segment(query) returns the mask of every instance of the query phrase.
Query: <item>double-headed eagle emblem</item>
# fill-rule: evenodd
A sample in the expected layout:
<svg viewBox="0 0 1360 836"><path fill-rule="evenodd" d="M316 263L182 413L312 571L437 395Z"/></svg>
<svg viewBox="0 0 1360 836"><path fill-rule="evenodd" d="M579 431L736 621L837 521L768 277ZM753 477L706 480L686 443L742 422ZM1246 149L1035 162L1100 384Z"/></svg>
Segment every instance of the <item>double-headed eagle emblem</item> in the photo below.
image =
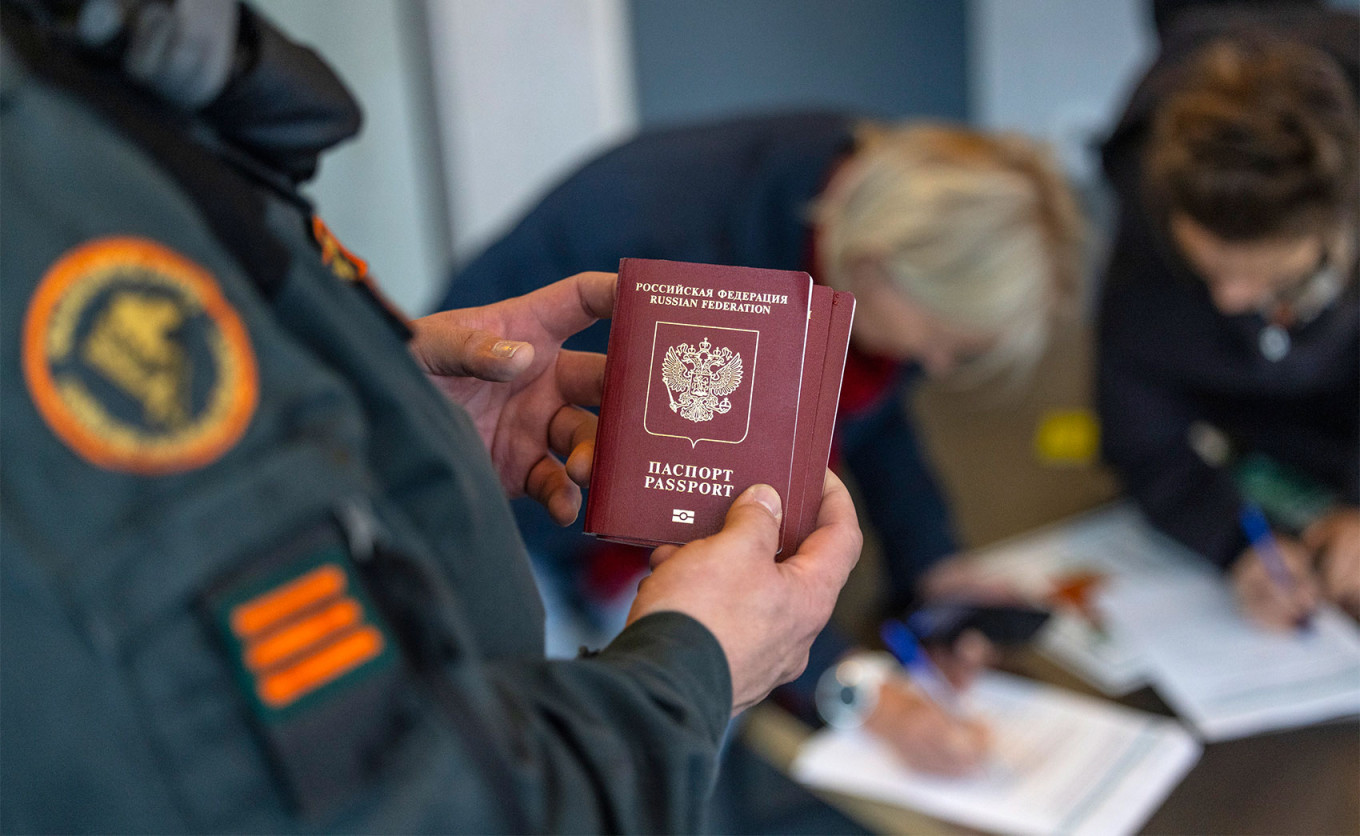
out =
<svg viewBox="0 0 1360 836"><path fill-rule="evenodd" d="M727 396L735 391L741 383L743 376L741 355L725 347L714 350L705 337L696 348L684 343L668 348L663 358L661 369L672 411L693 422L711 421L718 414L726 414L731 408L731 403Z"/></svg>

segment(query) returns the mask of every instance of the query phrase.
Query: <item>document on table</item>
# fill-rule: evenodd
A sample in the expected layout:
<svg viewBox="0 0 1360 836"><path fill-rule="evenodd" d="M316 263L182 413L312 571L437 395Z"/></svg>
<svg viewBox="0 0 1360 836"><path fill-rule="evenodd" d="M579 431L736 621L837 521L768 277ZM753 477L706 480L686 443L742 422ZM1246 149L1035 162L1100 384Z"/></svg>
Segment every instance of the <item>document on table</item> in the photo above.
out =
<svg viewBox="0 0 1360 836"><path fill-rule="evenodd" d="M967 694L969 709L992 726L994 753L991 763L976 775L958 778L941 777L910 770L876 739L858 730L825 730L810 736L793 763L792 774L807 785L908 807L970 827L1009 833L1123 834L1135 832L1198 759L1201 746L1176 722L1003 673L985 673Z"/></svg>
<svg viewBox="0 0 1360 836"><path fill-rule="evenodd" d="M1189 560L1178 546L1151 530L1131 504L1118 504L973 553L981 575L1007 584L1032 601L1045 602L1063 578L1085 572L1109 579L1159 573L1171 570ZM1147 666L1138 650L1076 611L1058 609L1036 641L1039 650L1109 696L1121 696L1147 684Z"/></svg>
<svg viewBox="0 0 1360 836"><path fill-rule="evenodd" d="M1353 620L1331 607L1317 611L1310 631L1270 632L1252 623L1240 612L1224 579L1210 569L1115 581L1102 597L1102 605L1118 638L1133 647L1150 667L1155 688L1182 719L1192 724L1206 741L1227 739L1360 713L1360 631Z"/></svg>

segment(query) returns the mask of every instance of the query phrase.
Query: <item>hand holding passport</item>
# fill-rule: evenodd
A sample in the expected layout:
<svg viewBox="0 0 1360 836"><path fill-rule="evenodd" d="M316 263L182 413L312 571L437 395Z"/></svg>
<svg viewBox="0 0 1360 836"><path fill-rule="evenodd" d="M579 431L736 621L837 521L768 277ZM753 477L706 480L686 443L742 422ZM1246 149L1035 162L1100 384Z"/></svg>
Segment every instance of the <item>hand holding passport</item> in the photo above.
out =
<svg viewBox="0 0 1360 836"><path fill-rule="evenodd" d="M610 273L581 273L525 295L486 306L445 311L411 322L410 352L435 387L469 414L483 440L508 498L530 495L547 508L558 524L569 525L579 513L581 490L589 478L596 418L583 407L598 406L604 358L597 354L562 350L563 340L612 313L617 278Z"/></svg>
<svg viewBox="0 0 1360 836"><path fill-rule="evenodd" d="M807 273L628 259L621 262L585 529L602 537L653 547L652 573L642 581L628 620L668 610L686 613L707 627L723 647L732 677L734 714L762 699L771 688L798 675L806 665L809 645L825 624L860 551L862 537L849 493L827 466L854 305L853 296L813 285Z"/></svg>
<svg viewBox="0 0 1360 836"><path fill-rule="evenodd" d="M628 619L629 623L650 614L668 611L686 613L708 628L723 648L731 674L733 714L761 701L772 688L797 676L807 666L809 646L829 619L837 597L859 556L862 538L849 492L833 473L824 469L824 481L818 493L820 507L814 530L795 553L778 562L773 558L780 528L779 513L772 513L766 503L778 507L777 494L767 485L758 485L740 494L729 509L719 532L683 546L662 546L653 552L653 572L642 580Z"/></svg>
<svg viewBox="0 0 1360 836"><path fill-rule="evenodd" d="M805 453L794 455L792 435L771 436L771 418L758 403L741 407L752 438L780 439L753 456L787 457L787 464L745 484L774 481L779 489L757 488L743 494L746 470L738 465L707 465L709 483L731 486L728 496L711 496L719 510L696 509L691 544L661 547L653 553L653 572L642 582L628 621L665 613L684 613L704 625L720 644L729 664L734 712L747 707L803 670L811 641L829 618L835 599L857 559L862 539L849 493L825 467L849 325L848 306L834 318L845 325L843 335L820 322L829 339L808 335L807 274L784 274L801 278L800 315L779 320L785 334L772 334L758 346L694 337L664 348L674 348L670 379L678 383L677 361L690 370L691 386L658 393L668 414L729 416L743 403L738 376L751 389L751 374L774 377L766 365L774 346L806 340L833 347L804 369L801 359L807 347L795 347L794 385L784 382L807 405L783 406L781 428L800 427L815 440ZM479 308L443 312L413 323L412 353L438 387L472 414L509 495L531 494L562 519L569 518L575 486L588 472L594 417L581 409L599 396L603 357L560 350L562 341L613 308L614 278L605 274L580 274L521 297ZM801 393L803 376L819 377L818 366L834 370L834 382L813 398ZM775 558L782 532L811 530L797 550L786 545L779 563ZM691 350L707 363L710 377L694 386ZM775 305L715 292L711 298L732 305ZM791 529L793 501L813 510ZM656 533L639 527L639 541L659 543ZM799 424L796 411L819 418L809 426ZM707 448L709 441L681 441L685 449ZM795 296L795 290L737 292ZM635 396L616 386L616 397L626 403ZM509 357L497 345L519 344ZM814 290L824 306L832 297ZM600 421L614 413L606 406ZM596 457L594 468L610 457Z"/></svg>

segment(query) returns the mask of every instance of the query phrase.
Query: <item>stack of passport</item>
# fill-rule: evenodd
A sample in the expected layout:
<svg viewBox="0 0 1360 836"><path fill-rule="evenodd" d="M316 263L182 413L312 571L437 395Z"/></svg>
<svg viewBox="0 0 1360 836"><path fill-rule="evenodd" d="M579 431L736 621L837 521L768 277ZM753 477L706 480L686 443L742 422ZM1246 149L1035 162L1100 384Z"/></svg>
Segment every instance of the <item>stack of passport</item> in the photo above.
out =
<svg viewBox="0 0 1360 836"><path fill-rule="evenodd" d="M585 530L603 538L646 546L686 542L718 532L733 500L751 484L768 483L780 493L784 510L780 539L780 554L792 554L815 526L832 439L855 302L852 294L813 284L808 273L626 258L620 263L618 293L611 331Z"/></svg>

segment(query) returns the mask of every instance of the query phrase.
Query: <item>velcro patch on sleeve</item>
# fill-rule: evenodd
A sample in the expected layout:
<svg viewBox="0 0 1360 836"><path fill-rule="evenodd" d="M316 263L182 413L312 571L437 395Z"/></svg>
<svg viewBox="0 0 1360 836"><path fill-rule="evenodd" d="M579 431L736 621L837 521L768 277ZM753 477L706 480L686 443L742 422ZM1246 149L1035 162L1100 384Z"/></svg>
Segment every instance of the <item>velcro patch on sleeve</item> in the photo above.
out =
<svg viewBox="0 0 1360 836"><path fill-rule="evenodd" d="M245 582L215 599L214 615L239 677L261 717L271 722L345 689L347 684L391 663L394 651L387 630L361 586L341 545L336 544L293 561L283 568Z"/></svg>
<svg viewBox="0 0 1360 836"><path fill-rule="evenodd" d="M422 709L397 639L363 583L334 524L323 524L252 560L250 565L210 590L202 599L206 614L218 636L260 734L302 814L315 818L349 802L375 782L386 761L382 753L400 748Z"/></svg>

